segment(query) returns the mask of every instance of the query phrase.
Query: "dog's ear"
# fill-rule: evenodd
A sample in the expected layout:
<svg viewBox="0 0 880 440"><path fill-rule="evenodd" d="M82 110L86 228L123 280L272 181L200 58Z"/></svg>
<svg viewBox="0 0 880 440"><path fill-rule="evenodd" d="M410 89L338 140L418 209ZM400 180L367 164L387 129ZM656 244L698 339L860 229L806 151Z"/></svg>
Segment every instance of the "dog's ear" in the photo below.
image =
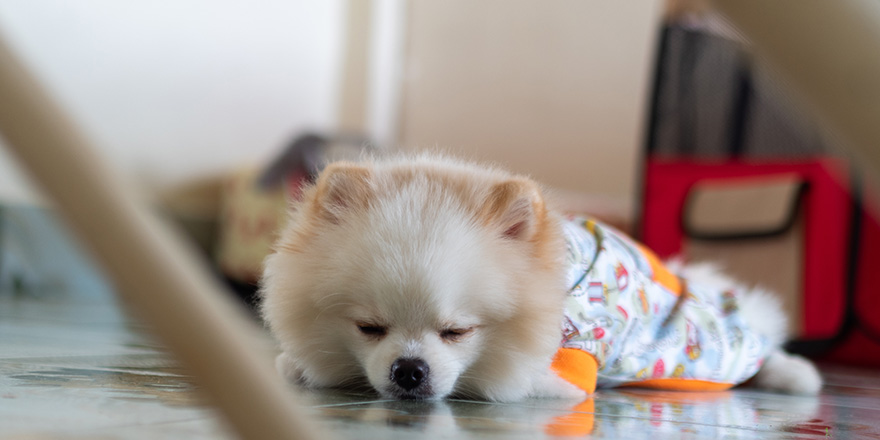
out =
<svg viewBox="0 0 880 440"><path fill-rule="evenodd" d="M539 222L545 215L545 210L541 192L537 184L527 179L513 179L493 185L484 205L482 215L487 225L497 229L503 238L526 241L534 237L538 230Z"/></svg>
<svg viewBox="0 0 880 440"><path fill-rule="evenodd" d="M315 199L319 215L334 223L338 223L342 216L349 210L366 206L372 196L372 192L369 181L370 171L367 167L345 162L337 162L329 165L321 172L316 183Z"/></svg>

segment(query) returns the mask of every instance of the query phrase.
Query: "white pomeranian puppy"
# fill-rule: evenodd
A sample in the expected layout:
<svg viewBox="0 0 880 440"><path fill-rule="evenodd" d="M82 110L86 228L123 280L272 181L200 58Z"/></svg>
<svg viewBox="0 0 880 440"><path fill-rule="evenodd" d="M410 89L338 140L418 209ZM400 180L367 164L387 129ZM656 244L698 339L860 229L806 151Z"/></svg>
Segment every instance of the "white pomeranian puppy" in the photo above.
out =
<svg viewBox="0 0 880 440"><path fill-rule="evenodd" d="M793 393L816 394L821 386L820 376L810 361L782 352L786 322L778 302L767 293L745 289L708 266L661 265L653 254L612 228L586 218L566 218L547 209L541 188L533 180L496 169L434 156L422 156L358 163L330 163L292 211L291 220L264 265L262 314L283 349L276 362L280 373L309 387L332 387L368 384L385 398L439 399L452 396L511 402L527 397L575 397L590 393L598 386L641 386L666 389L705 390L725 389L748 380L759 387Z"/></svg>

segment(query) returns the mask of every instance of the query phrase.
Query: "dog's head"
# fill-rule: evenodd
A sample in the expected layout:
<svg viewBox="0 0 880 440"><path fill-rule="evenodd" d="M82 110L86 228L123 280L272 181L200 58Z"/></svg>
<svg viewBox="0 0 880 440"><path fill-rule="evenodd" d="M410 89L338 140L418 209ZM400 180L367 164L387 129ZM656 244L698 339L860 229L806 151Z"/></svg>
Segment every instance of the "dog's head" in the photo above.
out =
<svg viewBox="0 0 880 440"><path fill-rule="evenodd" d="M307 193L267 262L263 284L263 313L272 331L309 385L336 386L365 378L382 396L400 398L441 398L453 393L497 400L516 398L529 392L530 376L547 366L558 342L563 297L559 261L561 249L558 227L545 208L539 187L529 179L443 160L423 159L374 164L331 164Z"/></svg>

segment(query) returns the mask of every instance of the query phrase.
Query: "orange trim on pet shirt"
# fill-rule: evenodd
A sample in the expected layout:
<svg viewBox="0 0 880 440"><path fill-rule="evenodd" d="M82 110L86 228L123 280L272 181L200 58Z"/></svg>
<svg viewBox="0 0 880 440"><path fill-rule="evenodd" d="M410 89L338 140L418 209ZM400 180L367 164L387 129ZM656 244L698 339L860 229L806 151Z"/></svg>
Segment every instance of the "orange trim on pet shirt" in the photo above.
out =
<svg viewBox="0 0 880 440"><path fill-rule="evenodd" d="M560 348L554 357L551 366L552 370L565 380L590 394L594 393L597 386L598 364L595 358L588 353L578 349L568 348ZM711 392L724 391L731 388L736 384L693 379L671 378L659 378L657 379L649 379L621 384L622 387L634 387L673 391L698 391Z"/></svg>
<svg viewBox="0 0 880 440"><path fill-rule="evenodd" d="M628 387L647 388L672 391L705 391L709 392L720 391L724 391L732 388L736 384L719 382L713 382L705 380L674 378L659 378L657 379L650 379L622 384L619 386Z"/></svg>
<svg viewBox="0 0 880 440"><path fill-rule="evenodd" d="M551 366L552 370L558 374L563 379L571 383L581 389L591 394L595 391L597 383L598 364L594 356L580 349L568 348L559 348L554 357Z"/></svg>
<svg viewBox="0 0 880 440"><path fill-rule="evenodd" d="M635 243L636 246L651 266L653 281L665 287L677 296L681 294L682 288L679 277L669 271L654 252L638 243Z"/></svg>

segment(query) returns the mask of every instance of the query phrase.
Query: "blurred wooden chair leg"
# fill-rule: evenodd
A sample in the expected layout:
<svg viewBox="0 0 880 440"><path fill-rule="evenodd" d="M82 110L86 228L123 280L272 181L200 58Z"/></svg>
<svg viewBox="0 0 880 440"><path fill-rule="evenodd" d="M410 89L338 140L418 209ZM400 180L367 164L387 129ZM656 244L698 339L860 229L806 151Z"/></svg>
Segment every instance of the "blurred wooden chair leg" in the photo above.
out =
<svg viewBox="0 0 880 440"><path fill-rule="evenodd" d="M110 277L127 306L146 322L181 362L188 368L241 438L256 439L282 438L319 439L300 407L294 404L291 391L274 371L268 358L254 350L255 326L249 325L242 310L237 309L188 250L166 230L126 188L122 180L99 157L76 127L32 77L10 49L0 38L0 131L16 157L54 203L62 216L83 241Z"/></svg>

